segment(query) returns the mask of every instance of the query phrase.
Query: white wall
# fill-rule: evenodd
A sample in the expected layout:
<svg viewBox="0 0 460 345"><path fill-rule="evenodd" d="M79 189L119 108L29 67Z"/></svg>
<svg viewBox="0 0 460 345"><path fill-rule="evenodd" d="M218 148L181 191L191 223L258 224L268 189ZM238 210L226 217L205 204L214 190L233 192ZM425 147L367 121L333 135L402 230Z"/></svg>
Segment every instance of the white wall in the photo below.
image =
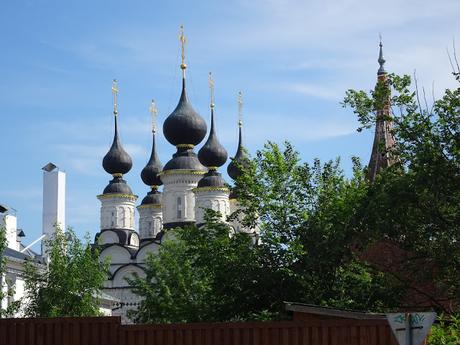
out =
<svg viewBox="0 0 460 345"><path fill-rule="evenodd" d="M177 170L172 173L168 173L160 176L163 183L164 184L162 204L163 218L163 224L178 222L195 222L195 197L193 189L196 188L199 181L202 177L202 173L191 173L187 171L182 172Z"/></svg>
<svg viewBox="0 0 460 345"><path fill-rule="evenodd" d="M162 213L162 209L161 205L141 205L137 207L139 214L139 236L141 240L147 238L155 238L158 233L162 230L162 224L163 220Z"/></svg>
<svg viewBox="0 0 460 345"><path fill-rule="evenodd" d="M211 209L217 212L220 212L222 221L226 222L227 218L230 214L229 190L207 190L205 189L201 190L199 188L195 190L196 200L195 210L196 216L196 221L199 225L204 222L205 209Z"/></svg>
<svg viewBox="0 0 460 345"><path fill-rule="evenodd" d="M135 202L138 197L132 196L128 197L117 195L112 196L108 195L100 195L99 198L101 202L100 219L100 226L101 230L108 229L128 229L135 230Z"/></svg>

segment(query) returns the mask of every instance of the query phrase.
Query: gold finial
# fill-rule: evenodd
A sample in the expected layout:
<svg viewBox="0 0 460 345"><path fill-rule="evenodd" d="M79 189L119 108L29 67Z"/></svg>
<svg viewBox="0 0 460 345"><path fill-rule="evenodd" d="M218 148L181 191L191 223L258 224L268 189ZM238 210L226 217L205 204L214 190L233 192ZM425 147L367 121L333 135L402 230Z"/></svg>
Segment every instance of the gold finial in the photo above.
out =
<svg viewBox="0 0 460 345"><path fill-rule="evenodd" d="M118 84L117 79L113 79L112 84L113 103L114 106L113 111L113 113L116 117L118 113L117 108L118 104L117 103L117 98L119 90L118 89Z"/></svg>
<svg viewBox="0 0 460 345"><path fill-rule="evenodd" d="M180 27L180 33L179 38L181 45L181 62L180 69L181 67L183 74L184 79L185 77L185 70L187 67L187 65L185 63L185 45L187 41L185 36L184 33L184 28L182 24Z"/></svg>
<svg viewBox="0 0 460 345"><path fill-rule="evenodd" d="M152 133L156 133L156 119L158 111L155 101L152 98L151 104L149 108L149 112L151 113L152 129Z"/></svg>
<svg viewBox="0 0 460 345"><path fill-rule="evenodd" d="M214 100L214 81L212 77L212 73L210 71L208 77L208 82L210 90L210 107L213 108L215 107Z"/></svg>
<svg viewBox="0 0 460 345"><path fill-rule="evenodd" d="M238 103L238 114L239 122L238 120L239 127L242 127L242 121L243 113L242 115L243 107L243 96L241 90L240 92L239 90L237 99Z"/></svg>

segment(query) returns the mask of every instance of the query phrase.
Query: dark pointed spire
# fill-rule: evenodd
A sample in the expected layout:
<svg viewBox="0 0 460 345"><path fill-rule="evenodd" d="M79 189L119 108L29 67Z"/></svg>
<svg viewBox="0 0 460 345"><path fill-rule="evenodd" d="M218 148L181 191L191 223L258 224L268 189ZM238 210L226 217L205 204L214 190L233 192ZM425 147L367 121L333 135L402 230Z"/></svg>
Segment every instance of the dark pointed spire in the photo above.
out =
<svg viewBox="0 0 460 345"><path fill-rule="evenodd" d="M141 177L144 183L149 186L153 188L162 185L162 181L157 175L162 171L163 167L159 159L156 149L156 119L157 109L154 101L152 99L150 110L152 117L152 148L150 157L148 162L141 172Z"/></svg>
<svg viewBox="0 0 460 345"><path fill-rule="evenodd" d="M128 153L124 149L119 138L118 131L118 124L117 120L118 116L117 105L117 97L118 91L117 86L117 82L115 79L113 82L112 90L114 97L114 108L113 112L114 116L114 137L113 142L110 149L104 157L103 160L103 167L106 172L113 175L121 175L125 174L131 170L132 164L132 160Z"/></svg>
<svg viewBox="0 0 460 345"><path fill-rule="evenodd" d="M383 49L382 38L380 35L379 51L379 55L378 62L380 66L377 74L380 75L386 74L386 72L384 66L385 62L386 62L383 55Z"/></svg>
<svg viewBox="0 0 460 345"><path fill-rule="evenodd" d="M244 165L248 159L246 152L243 145L243 140L242 129L243 125L242 118L242 104L243 106L242 94L240 91L238 95L239 115L239 123L238 121L239 129L239 136L237 152L232 160L229 164L227 168L227 172L230 177L235 180L241 175L241 171L238 165Z"/></svg>
<svg viewBox="0 0 460 345"><path fill-rule="evenodd" d="M211 91L211 100L210 104L211 114L211 126L209 136L204 146L200 149L198 153L198 157L201 163L205 166L212 170L216 170L218 166L219 167L225 164L228 156L227 152L218 140L215 130L214 110L215 106L214 101L214 83L212 79L212 75L213 74L209 73L209 83Z"/></svg>
<svg viewBox="0 0 460 345"><path fill-rule="evenodd" d="M374 138L372 150L368 168L367 176L370 181L374 181L380 171L394 164L397 160L392 151L395 144L395 140L392 131L393 123L391 119L391 115L390 98L383 105L381 109L377 109L376 114L376 121ZM380 36L380 42L379 57L378 61L380 65L378 72L378 83L384 83L388 88L387 77L388 79L387 73L384 68L385 59L383 58L382 43Z"/></svg>

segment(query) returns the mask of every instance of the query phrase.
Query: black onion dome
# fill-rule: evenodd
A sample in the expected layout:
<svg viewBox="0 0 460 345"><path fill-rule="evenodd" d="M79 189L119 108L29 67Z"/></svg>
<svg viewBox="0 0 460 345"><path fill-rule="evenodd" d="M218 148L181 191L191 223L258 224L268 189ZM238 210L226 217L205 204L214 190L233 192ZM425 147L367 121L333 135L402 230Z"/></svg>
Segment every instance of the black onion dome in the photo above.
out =
<svg viewBox="0 0 460 345"><path fill-rule="evenodd" d="M181 96L178 104L175 109L166 119L163 125L163 132L166 138L171 144L176 146L182 144L196 145L200 143L206 135L207 127L204 120L193 108L187 98L185 87L185 79L182 80L182 91Z"/></svg>
<svg viewBox="0 0 460 345"><path fill-rule="evenodd" d="M240 167L237 166L237 164L243 166L247 164L248 158L242 142L242 128L240 124L239 131L239 137L238 148L235 156L231 161L227 167L227 172L230 177L234 180L236 180L240 175L241 177L241 172Z"/></svg>
<svg viewBox="0 0 460 345"><path fill-rule="evenodd" d="M198 183L197 187L199 188L208 187L226 187L226 186L225 182L220 173L214 170L209 170Z"/></svg>
<svg viewBox="0 0 460 345"><path fill-rule="evenodd" d="M106 172L110 174L125 174L131 170L132 164L132 160L128 153L123 149L121 142L119 138L118 133L117 116L115 116L115 130L113 142L111 147L103 159L103 167Z"/></svg>
<svg viewBox="0 0 460 345"><path fill-rule="evenodd" d="M152 190L144 197L141 203L141 205L161 205L162 199L162 193L157 191L158 190Z"/></svg>
<svg viewBox="0 0 460 345"><path fill-rule="evenodd" d="M163 169L163 167L159 159L158 155L156 151L155 134L152 134L153 138L151 155L149 160L147 164L143 169L141 173L141 178L144 183L149 186L158 186L162 185L162 182L158 175Z"/></svg>
<svg viewBox="0 0 460 345"><path fill-rule="evenodd" d="M122 194L131 195L133 194L131 189L128 185L125 180L124 180L120 177L114 177L105 188L103 192L103 194Z"/></svg>
<svg viewBox="0 0 460 345"><path fill-rule="evenodd" d="M208 139L202 148L198 151L198 157L200 161L204 166L209 167L218 167L222 166L226 162L228 155L225 149L220 143L217 138L215 131L214 116L214 110L212 106L211 111L211 126L210 133Z"/></svg>
<svg viewBox="0 0 460 345"><path fill-rule="evenodd" d="M176 152L171 160L167 162L162 171L175 170L185 170L206 171L205 167L201 164L195 153L191 149L187 148L178 148Z"/></svg>

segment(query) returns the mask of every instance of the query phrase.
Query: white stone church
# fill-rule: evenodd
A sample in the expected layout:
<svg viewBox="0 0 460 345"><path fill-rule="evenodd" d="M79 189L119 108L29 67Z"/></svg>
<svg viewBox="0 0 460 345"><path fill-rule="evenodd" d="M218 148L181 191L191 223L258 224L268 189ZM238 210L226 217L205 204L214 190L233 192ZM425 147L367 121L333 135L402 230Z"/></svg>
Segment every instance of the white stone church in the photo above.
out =
<svg viewBox="0 0 460 345"><path fill-rule="evenodd" d="M126 311L135 308L140 298L132 293L126 278L135 273L142 276L146 258L149 253L156 253L167 230L189 224L203 224L205 208L220 212L223 223L239 207L235 194L231 192L218 170L227 160L227 150L219 143L216 133L214 118L214 101L211 96L210 110L211 116L210 131L206 142L196 154L193 149L205 139L207 131L207 125L203 118L195 111L187 97L185 72L186 66L182 60L182 88L179 101L176 107L163 123L163 133L168 142L178 150L164 166L159 160L156 148L156 126L153 120L151 155L141 174L142 181L151 189L137 206L137 197L123 178L132 168L132 160L122 146L119 136L117 102L117 85L115 80L112 89L114 96L114 137L112 145L103 160L103 167L113 178L98 197L101 203L100 230L95 237L95 243L101 247L100 259L110 259L110 276L105 285L104 292L119 301L113 311L113 315L121 315L126 322ZM242 124L240 115L239 126L239 140L236 154L227 169L230 178L235 179L241 174L239 167L243 164L246 158L242 142ZM244 229L237 219L228 224L232 232L249 232L256 242L257 230ZM135 208L139 213L138 232L135 228ZM154 119L156 110L152 102L151 111ZM210 74L211 94L213 89L213 82ZM158 191L163 185L163 192ZM240 114L242 101L240 97Z"/></svg>

